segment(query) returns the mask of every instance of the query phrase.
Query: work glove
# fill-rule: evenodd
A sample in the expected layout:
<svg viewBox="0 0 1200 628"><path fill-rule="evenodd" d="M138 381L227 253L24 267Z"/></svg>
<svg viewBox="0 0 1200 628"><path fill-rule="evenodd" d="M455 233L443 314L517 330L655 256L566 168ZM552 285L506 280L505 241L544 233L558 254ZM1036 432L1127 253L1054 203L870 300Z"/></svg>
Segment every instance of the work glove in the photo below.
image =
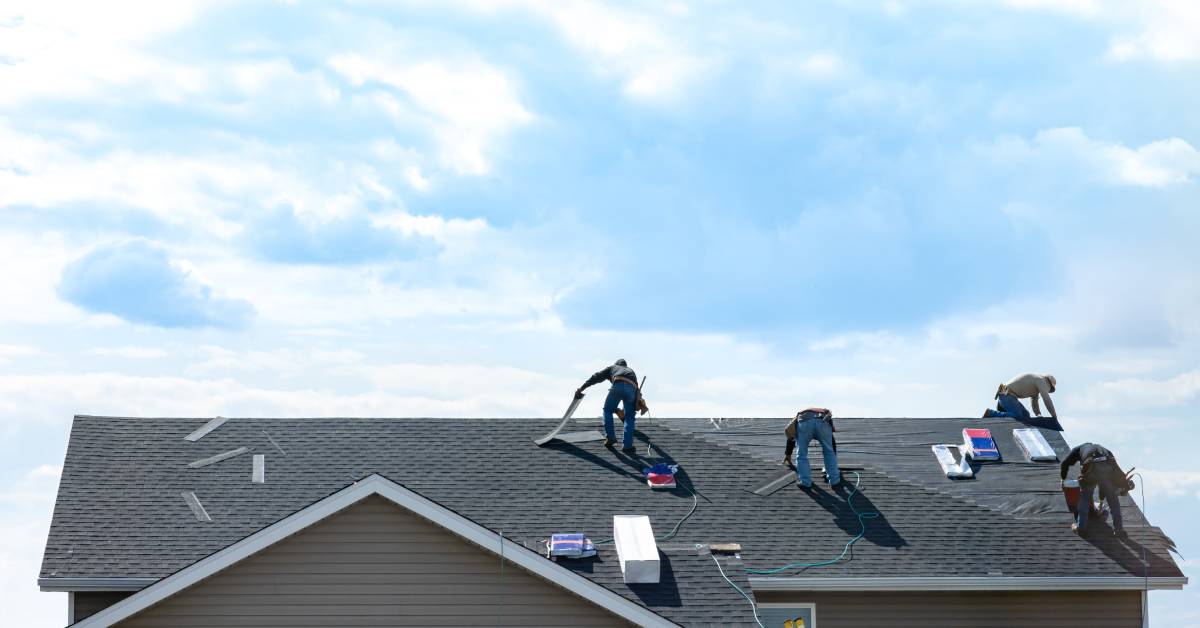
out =
<svg viewBox="0 0 1200 628"><path fill-rule="evenodd" d="M574 398L576 399L580 399L584 397L584 394L582 389L576 389L574 393Z"/></svg>
<svg viewBox="0 0 1200 628"><path fill-rule="evenodd" d="M644 398L639 397L637 401L637 409L639 414L644 415L649 412L649 408L646 403Z"/></svg>

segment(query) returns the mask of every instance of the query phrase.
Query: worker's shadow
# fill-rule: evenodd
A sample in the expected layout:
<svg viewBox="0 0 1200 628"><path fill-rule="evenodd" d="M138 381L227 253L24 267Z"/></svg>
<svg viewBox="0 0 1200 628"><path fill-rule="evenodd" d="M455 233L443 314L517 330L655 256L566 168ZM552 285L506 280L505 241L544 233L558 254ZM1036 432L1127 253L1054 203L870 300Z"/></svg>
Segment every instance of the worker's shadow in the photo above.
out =
<svg viewBox="0 0 1200 628"><path fill-rule="evenodd" d="M1088 521L1088 529L1083 538L1132 575L1174 573L1178 570L1173 562L1153 551L1131 536L1123 538L1116 537L1107 522L1099 521ZM1155 531L1150 534L1162 534ZM1169 543L1163 547L1170 547Z"/></svg>
<svg viewBox="0 0 1200 628"><path fill-rule="evenodd" d="M797 488L800 492L808 494L812 500L831 514L837 526L851 537L863 534L862 539L875 545L885 547L898 548L908 545L903 537L891 526L883 512L875 506L868 496L860 489L853 492L848 480L844 480L842 485L835 489L829 489L816 483L808 490ZM846 499L851 499L855 510L859 513L874 513L878 516L860 519L850 507Z"/></svg>
<svg viewBox="0 0 1200 628"><path fill-rule="evenodd" d="M545 445L545 449L562 452L611 471L617 474L644 481L643 468L648 465L641 456L624 454L617 449L600 448L602 453L598 454L575 444L558 441Z"/></svg>

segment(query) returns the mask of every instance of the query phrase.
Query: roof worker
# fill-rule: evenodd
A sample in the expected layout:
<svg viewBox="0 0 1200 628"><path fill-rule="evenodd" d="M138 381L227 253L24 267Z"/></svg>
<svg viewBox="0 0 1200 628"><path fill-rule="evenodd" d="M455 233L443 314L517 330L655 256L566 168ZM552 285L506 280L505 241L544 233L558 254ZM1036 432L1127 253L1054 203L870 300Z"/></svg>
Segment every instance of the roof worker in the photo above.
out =
<svg viewBox="0 0 1200 628"><path fill-rule="evenodd" d="M823 408L810 408L798 412L793 421L795 443L797 447L795 466L797 473L797 482L804 490L812 487L811 471L808 460L808 448L811 441L816 439L821 446L827 480L832 487L841 484L841 477L838 467L836 451L833 444L832 412Z"/></svg>
<svg viewBox="0 0 1200 628"><path fill-rule="evenodd" d="M1052 418L1057 421L1057 414L1050 396L1056 389L1056 378L1051 374L1042 375L1031 373L1025 373L1015 377L1008 382L1000 385L995 395L997 402L996 410L986 409L982 418L1006 417L1028 422L1031 416L1019 400L1025 398L1030 398L1033 410L1038 417L1043 416L1039 403L1039 398L1043 401Z"/></svg>
<svg viewBox="0 0 1200 628"><path fill-rule="evenodd" d="M640 392L636 374L627 364L624 359L618 359L614 364L593 374L575 393L577 397L583 396L583 390L606 379L612 384L603 407L604 425L606 437L604 443L605 447L613 447L616 439L614 430L613 417L619 402L624 406L623 453L634 454L633 438L640 397ZM643 415L648 410L643 401L640 405Z"/></svg>
<svg viewBox="0 0 1200 628"><path fill-rule="evenodd" d="M1062 462L1060 468L1061 479L1065 481L1070 467L1077 463L1081 465L1079 480L1080 492L1076 507L1076 522L1071 525L1072 530L1081 535L1085 532L1096 489L1099 488L1100 496L1107 502L1112 518L1114 535L1125 536L1119 500L1119 495L1126 494L1133 488L1133 484L1119 467L1112 452L1102 446L1092 443L1083 443L1073 448Z"/></svg>

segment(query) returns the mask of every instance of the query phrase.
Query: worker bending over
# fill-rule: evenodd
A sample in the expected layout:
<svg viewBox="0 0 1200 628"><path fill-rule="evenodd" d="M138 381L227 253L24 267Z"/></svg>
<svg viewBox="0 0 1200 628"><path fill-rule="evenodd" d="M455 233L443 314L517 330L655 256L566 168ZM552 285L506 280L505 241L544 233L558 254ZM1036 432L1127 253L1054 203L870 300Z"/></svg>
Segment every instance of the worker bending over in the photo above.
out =
<svg viewBox="0 0 1200 628"><path fill-rule="evenodd" d="M1079 481L1080 492L1076 508L1076 523L1072 523L1072 530L1081 535L1085 532L1096 489L1099 488L1100 496L1107 502L1111 515L1114 534L1124 536L1123 523L1119 499L1120 494L1128 493L1132 485L1118 465L1112 452L1102 446L1091 443L1084 443L1073 448L1061 463L1060 472L1061 479L1065 481L1070 467L1078 462L1081 466Z"/></svg>
<svg viewBox="0 0 1200 628"><path fill-rule="evenodd" d="M795 465L797 473L797 484L806 489L812 486L811 471L808 460L808 451L809 443L816 438L822 450L827 480L832 487L841 483L841 477L838 469L837 456L833 443L832 415L829 410L821 408L810 408L797 413L792 423L786 431L790 439L794 436L797 449Z"/></svg>
<svg viewBox="0 0 1200 628"><path fill-rule="evenodd" d="M636 373L629 367L624 359L618 359L614 364L593 374L575 393L577 397L582 397L584 389L605 380L611 381L611 385L603 409L605 436L604 446L612 447L616 440L614 431L613 416L620 402L624 407L623 453L634 454L633 439L640 394ZM642 414L647 411L642 403Z"/></svg>
<svg viewBox="0 0 1200 628"><path fill-rule="evenodd" d="M1057 421L1057 414L1050 396L1056 389L1056 380L1053 375L1042 375L1026 373L1015 377L1008 382L999 386L995 396L997 403L996 410L986 409L983 418L1000 417L1007 417L1025 421L1030 419L1029 413L1019 399L1030 398L1034 413L1039 417L1043 416L1039 403L1039 398L1043 401L1052 418Z"/></svg>

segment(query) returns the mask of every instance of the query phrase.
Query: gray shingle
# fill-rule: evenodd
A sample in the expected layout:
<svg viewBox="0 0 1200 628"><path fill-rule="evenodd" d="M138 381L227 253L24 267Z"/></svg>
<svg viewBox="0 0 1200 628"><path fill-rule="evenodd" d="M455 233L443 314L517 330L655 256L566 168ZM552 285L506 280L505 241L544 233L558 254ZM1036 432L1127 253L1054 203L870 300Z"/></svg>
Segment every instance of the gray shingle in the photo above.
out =
<svg viewBox="0 0 1200 628"><path fill-rule="evenodd" d="M641 478L641 463L593 442L534 447L529 440L557 423L551 420L423 419L234 419L195 443L182 440L207 419L115 418L79 416L74 423L41 573L42 577L163 577L375 472L530 547L555 532L586 532L593 540L610 537L613 514L648 514L657 535L666 534L692 507L689 485L700 495L697 511L665 545L677 598L652 591L640 593L623 584L607 547L584 575L683 624L749 622L749 605L721 579L710 557L694 549L696 544L740 542L742 567L763 569L795 562L817 562L836 557L861 527L843 499L824 489L809 497L791 485L766 498L745 490L784 468L774 459L782 450L781 420L761 420L730 441L702 433L705 420L642 421L638 448L643 454L649 437L653 462L662 457L681 465L680 489L652 493ZM951 430L945 442L953 442L965 421L906 425L898 419L838 420L843 466L861 466L861 493L853 498L856 508L879 512L846 560L827 567L787 572L809 576L939 576L958 575L1053 576L1142 575L1141 546L1148 550L1150 576L1181 576L1168 551L1169 541L1156 527L1133 527L1130 541L1076 538L1069 530L1066 510L1024 517L994 503L1006 473L1021 466L1005 451L1006 463L987 467L974 487L926 477L906 462L892 465L874 449L880 435ZM250 482L252 456L242 456L200 469L188 469L188 462L242 446L267 455L271 475L265 485ZM1057 488L1057 465L1024 468L1022 478ZM198 523L178 494L195 490L213 521ZM725 567L744 583L745 574L733 559ZM907 442L898 459L917 455L917 445ZM922 466L938 470L926 444ZM1003 447L1008 433L996 434ZM285 453L268 441L264 429Z"/></svg>

